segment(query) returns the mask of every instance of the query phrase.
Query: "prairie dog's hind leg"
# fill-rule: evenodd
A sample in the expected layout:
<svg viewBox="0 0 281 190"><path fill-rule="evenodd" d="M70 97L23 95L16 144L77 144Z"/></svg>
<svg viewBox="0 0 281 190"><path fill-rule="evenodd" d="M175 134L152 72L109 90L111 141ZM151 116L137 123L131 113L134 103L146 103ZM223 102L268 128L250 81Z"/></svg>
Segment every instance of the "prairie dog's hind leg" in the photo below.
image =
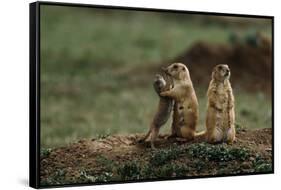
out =
<svg viewBox="0 0 281 190"><path fill-rule="evenodd" d="M235 140L235 132L236 134L235 129L236 128L232 127L228 129L226 136L226 141L228 144L232 144Z"/></svg>
<svg viewBox="0 0 281 190"><path fill-rule="evenodd" d="M158 136L159 132L159 128L158 127L154 127L151 131L151 140L150 138L151 144L151 148L154 149L155 149L154 143L156 139Z"/></svg>
<svg viewBox="0 0 281 190"><path fill-rule="evenodd" d="M212 124L214 124L213 129L209 132L208 139L207 139L209 143L218 143L223 141L224 139L224 134L222 128L223 128L223 124L222 117L220 113L216 113L215 116L215 122Z"/></svg>
<svg viewBox="0 0 281 190"><path fill-rule="evenodd" d="M189 141L194 139L195 133L195 131L189 128L185 127L180 127L181 136L185 139Z"/></svg>
<svg viewBox="0 0 281 190"><path fill-rule="evenodd" d="M221 142L223 139L223 134L221 130L219 129L221 128L215 128L213 131L208 134L207 139L208 143L211 143L212 144Z"/></svg>

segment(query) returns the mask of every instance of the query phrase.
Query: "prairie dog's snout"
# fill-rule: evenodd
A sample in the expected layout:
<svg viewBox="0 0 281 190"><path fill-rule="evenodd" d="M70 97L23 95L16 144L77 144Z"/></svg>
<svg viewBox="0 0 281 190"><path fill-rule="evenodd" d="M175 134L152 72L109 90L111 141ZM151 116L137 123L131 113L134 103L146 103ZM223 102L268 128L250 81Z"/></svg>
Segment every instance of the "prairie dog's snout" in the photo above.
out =
<svg viewBox="0 0 281 190"><path fill-rule="evenodd" d="M225 76L229 76L230 74L230 70L231 69L227 68L225 70Z"/></svg>

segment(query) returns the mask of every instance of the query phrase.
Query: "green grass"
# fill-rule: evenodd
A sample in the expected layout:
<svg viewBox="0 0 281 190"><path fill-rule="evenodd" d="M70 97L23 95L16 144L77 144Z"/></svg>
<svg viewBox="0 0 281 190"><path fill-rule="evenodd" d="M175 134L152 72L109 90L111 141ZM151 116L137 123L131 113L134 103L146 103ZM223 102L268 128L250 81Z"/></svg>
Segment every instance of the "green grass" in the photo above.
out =
<svg viewBox="0 0 281 190"><path fill-rule="evenodd" d="M111 134L126 134L140 132L146 132L157 106L158 98L153 90L151 82L154 74L150 74L151 68L159 67L159 63L164 62L182 53L194 42L200 40L208 42L227 42L229 35L233 30L245 33L257 28L270 34L266 24L239 26L234 25L224 26L215 23L205 24L190 15L182 16L174 14L164 15L160 13L132 13L125 11L121 14L115 11L107 12L101 10L84 8L56 7L42 6L41 11L41 144L43 148L62 146L78 139L101 137ZM271 102L262 94L249 94L245 92L238 92L234 89L236 100L237 123L248 128L271 127ZM200 110L200 129L204 129L204 123L206 104L205 94L207 90L200 86L195 86L199 98ZM168 132L171 121L163 127L163 132ZM254 23L260 22L253 18Z"/></svg>

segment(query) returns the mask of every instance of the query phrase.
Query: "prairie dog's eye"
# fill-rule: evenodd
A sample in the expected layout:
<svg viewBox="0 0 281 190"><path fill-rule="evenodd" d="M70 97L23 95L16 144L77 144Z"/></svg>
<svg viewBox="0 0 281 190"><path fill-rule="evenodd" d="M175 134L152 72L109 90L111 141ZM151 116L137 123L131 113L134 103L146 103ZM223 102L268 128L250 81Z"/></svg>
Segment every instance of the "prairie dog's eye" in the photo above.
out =
<svg viewBox="0 0 281 190"><path fill-rule="evenodd" d="M174 65L173 68L176 69L178 68L178 65Z"/></svg>
<svg viewBox="0 0 281 190"><path fill-rule="evenodd" d="M183 72L185 69L185 67L182 67Z"/></svg>
<svg viewBox="0 0 281 190"><path fill-rule="evenodd" d="M218 66L218 69L221 70L222 70L223 67L222 66Z"/></svg>

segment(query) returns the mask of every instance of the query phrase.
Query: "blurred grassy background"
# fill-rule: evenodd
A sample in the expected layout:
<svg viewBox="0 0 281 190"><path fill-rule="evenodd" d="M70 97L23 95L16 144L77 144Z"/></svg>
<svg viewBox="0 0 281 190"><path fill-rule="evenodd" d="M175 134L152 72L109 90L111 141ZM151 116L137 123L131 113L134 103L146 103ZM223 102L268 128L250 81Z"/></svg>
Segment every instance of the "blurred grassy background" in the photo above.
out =
<svg viewBox="0 0 281 190"><path fill-rule="evenodd" d="M232 32L247 33L254 30L259 30L271 35L270 26L264 19L242 19L219 17L206 17L206 16L170 13L110 10L89 8L82 8L42 5L41 10L41 146L45 148L61 146L82 138L91 138L103 136L109 134L119 134L142 133L146 132L158 104L158 98L152 87L152 82L155 68L160 68L161 64L175 57L186 50L195 42L199 40L211 43L228 43L229 36ZM256 128L271 127L271 99L261 92L251 93L242 90L238 92L234 90L236 102L237 123L248 128ZM207 84L195 87L200 107L200 129L204 128ZM170 128L170 121L163 127L162 132L168 132Z"/></svg>

